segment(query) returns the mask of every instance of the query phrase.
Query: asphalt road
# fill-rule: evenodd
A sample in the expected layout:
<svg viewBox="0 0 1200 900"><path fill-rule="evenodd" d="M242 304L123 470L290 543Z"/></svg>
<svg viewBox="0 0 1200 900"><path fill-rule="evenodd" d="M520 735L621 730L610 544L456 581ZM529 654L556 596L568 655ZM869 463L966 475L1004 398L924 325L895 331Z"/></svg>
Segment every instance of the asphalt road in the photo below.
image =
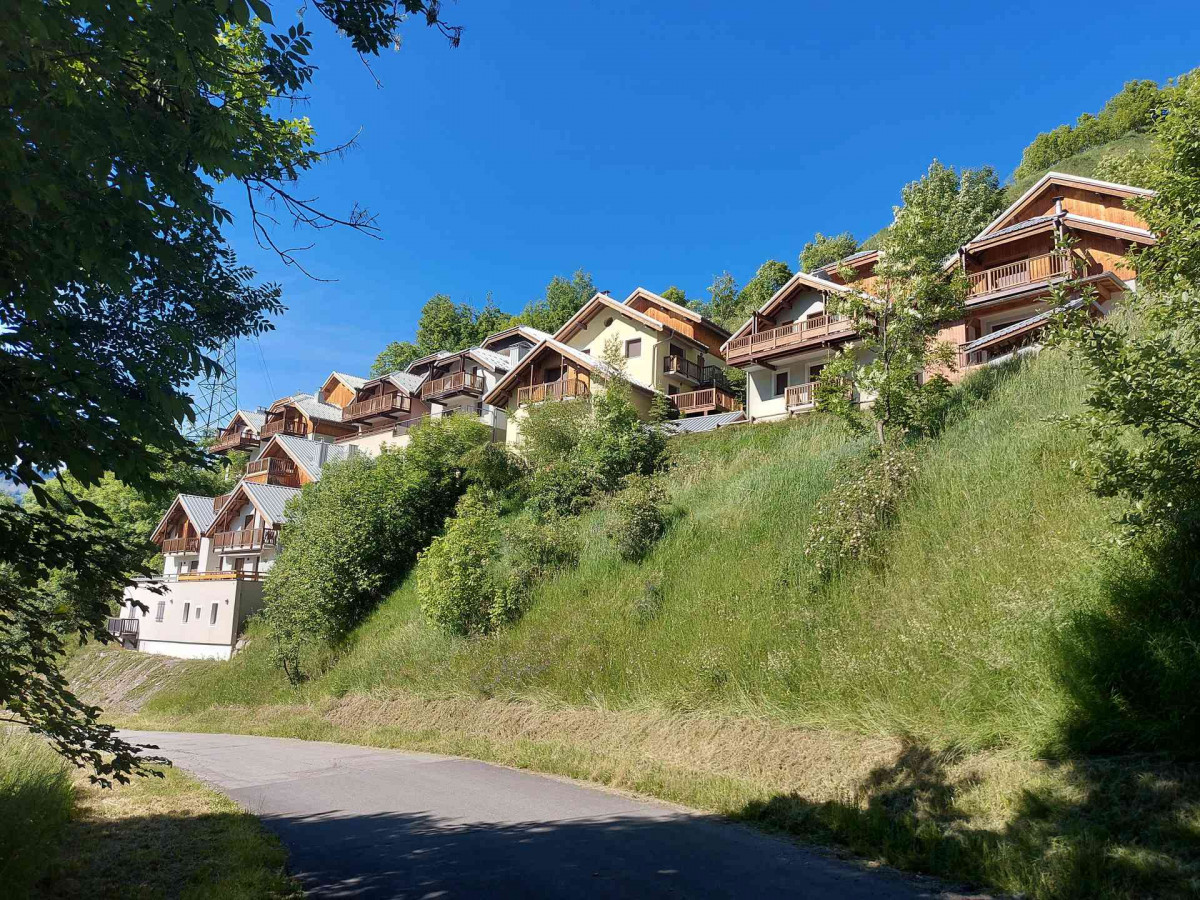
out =
<svg viewBox="0 0 1200 900"><path fill-rule="evenodd" d="M368 898L565 897L735 897L886 898L953 897L929 884L826 856L774 837L711 817L565 781L468 760L327 743L237 735L123 731L127 740L158 745L162 754L261 817L290 850L290 867L312 896Z"/></svg>

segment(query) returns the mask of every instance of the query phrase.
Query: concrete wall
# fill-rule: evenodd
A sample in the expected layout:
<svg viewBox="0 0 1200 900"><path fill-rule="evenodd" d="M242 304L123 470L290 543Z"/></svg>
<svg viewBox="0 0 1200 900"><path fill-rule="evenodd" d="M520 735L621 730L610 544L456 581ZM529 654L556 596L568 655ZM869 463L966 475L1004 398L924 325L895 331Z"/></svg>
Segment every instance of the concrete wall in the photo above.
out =
<svg viewBox="0 0 1200 900"><path fill-rule="evenodd" d="M263 581L230 578L219 580L194 580L151 583L143 582L127 590L120 616L139 619L138 649L188 658L228 658L246 617L261 609ZM149 608L147 613L137 610L134 601L139 601ZM160 603L163 616L161 623L157 619ZM163 589L162 593L155 593L152 584Z"/></svg>

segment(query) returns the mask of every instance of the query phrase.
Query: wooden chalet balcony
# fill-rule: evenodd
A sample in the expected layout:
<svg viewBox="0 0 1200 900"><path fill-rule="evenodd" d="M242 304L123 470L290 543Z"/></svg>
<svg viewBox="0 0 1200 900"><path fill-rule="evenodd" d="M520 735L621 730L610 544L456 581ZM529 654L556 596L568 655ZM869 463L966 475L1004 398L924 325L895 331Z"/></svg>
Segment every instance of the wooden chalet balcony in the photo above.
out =
<svg viewBox="0 0 1200 900"><path fill-rule="evenodd" d="M518 387L517 396L518 405L531 404L552 400L561 400L569 398L590 396L590 389L588 383L582 379L565 379L524 387Z"/></svg>
<svg viewBox="0 0 1200 900"><path fill-rule="evenodd" d="M816 381L801 384L788 386L785 392L785 404L788 409L800 407L814 406L816 401L815 395Z"/></svg>
<svg viewBox="0 0 1200 900"><path fill-rule="evenodd" d="M107 623L107 631L111 634L118 637L135 636L139 634L139 619L135 618L108 618Z"/></svg>
<svg viewBox="0 0 1200 900"><path fill-rule="evenodd" d="M227 452L233 450L247 450L251 449L259 444L259 438L244 433L245 429L239 429L233 432L222 433L216 438L210 447L210 452L216 453Z"/></svg>
<svg viewBox="0 0 1200 900"><path fill-rule="evenodd" d="M816 345L833 339L854 336L857 332L854 320L835 314L822 314L808 319L795 321L773 329L731 340L728 345L726 357L729 362L748 362L755 357L776 354L784 350L799 349L809 345Z"/></svg>
<svg viewBox="0 0 1200 900"><path fill-rule="evenodd" d="M264 424L260 430L260 437L265 440L279 433L303 437L308 434L308 424L303 421L277 419Z"/></svg>
<svg viewBox="0 0 1200 900"><path fill-rule="evenodd" d="M253 478L260 483L276 484L296 487L300 486L298 469L295 462L289 459L271 457L257 459L247 464L245 475L249 479ZM264 478L254 476L265 476Z"/></svg>
<svg viewBox="0 0 1200 900"><path fill-rule="evenodd" d="M213 535L213 547L217 552L228 553L249 550L256 550L275 546L277 542L278 530L273 528L264 528L260 527L232 531L220 532Z"/></svg>
<svg viewBox="0 0 1200 900"><path fill-rule="evenodd" d="M406 395L396 393L371 398L361 401L350 403L343 410L343 421L355 421L372 417L407 412L411 411L411 398Z"/></svg>
<svg viewBox="0 0 1200 900"><path fill-rule="evenodd" d="M730 412L742 409L742 403L726 391L716 387L710 387L691 392L670 395L669 399L676 407L680 413L686 415L691 414L721 412Z"/></svg>
<svg viewBox="0 0 1200 900"><path fill-rule="evenodd" d="M458 372L432 380L423 385L421 391L422 400L460 394L466 394L481 395L485 388L485 381L484 376L470 373Z"/></svg>
<svg viewBox="0 0 1200 900"><path fill-rule="evenodd" d="M200 537L182 537L165 539L162 545L162 551L163 555L185 553L193 553L199 551Z"/></svg>
<svg viewBox="0 0 1200 900"><path fill-rule="evenodd" d="M1071 257L1066 254L1053 252L967 274L970 285L969 296L973 298L1022 286L1035 284L1068 275L1071 268Z"/></svg>

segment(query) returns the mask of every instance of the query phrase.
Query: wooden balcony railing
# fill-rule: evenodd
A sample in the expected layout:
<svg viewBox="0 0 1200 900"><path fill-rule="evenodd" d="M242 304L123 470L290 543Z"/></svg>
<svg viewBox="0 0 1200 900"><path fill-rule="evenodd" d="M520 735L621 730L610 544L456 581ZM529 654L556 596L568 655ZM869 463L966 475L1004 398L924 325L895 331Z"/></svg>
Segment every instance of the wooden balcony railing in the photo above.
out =
<svg viewBox="0 0 1200 900"><path fill-rule="evenodd" d="M849 336L857 333L854 320L835 314L822 314L803 320L798 320L770 330L734 339L728 343L726 358L730 361L741 360L758 355L772 353L782 349L796 348L837 337Z"/></svg>
<svg viewBox="0 0 1200 900"><path fill-rule="evenodd" d="M139 619L135 618L108 618L107 623L107 631L114 636L120 636L137 635L139 632Z"/></svg>
<svg viewBox="0 0 1200 900"><path fill-rule="evenodd" d="M259 438L245 433L245 429L239 429L233 432L220 434L214 441L210 447L210 452L217 453L252 447L259 443Z"/></svg>
<svg viewBox="0 0 1200 900"><path fill-rule="evenodd" d="M742 403L729 393L717 387L710 387L691 392L670 395L669 399L682 414L706 412L730 412L742 409Z"/></svg>
<svg viewBox="0 0 1200 900"><path fill-rule="evenodd" d="M485 388L485 380L483 375L461 372L457 372L443 377L431 380L421 387L421 398L427 399L461 393L474 394L482 394Z"/></svg>
<svg viewBox="0 0 1200 900"><path fill-rule="evenodd" d="M213 537L213 547L218 552L234 552L244 550L254 550L276 546L278 534L277 529L260 527L216 533Z"/></svg>
<svg viewBox="0 0 1200 900"><path fill-rule="evenodd" d="M518 405L531 404L552 400L559 400L578 397L587 397L590 392L589 384L582 379L574 378L554 381L526 387L518 387L517 396Z"/></svg>
<svg viewBox="0 0 1200 900"><path fill-rule="evenodd" d="M280 433L302 437L308 434L308 423L302 420L290 420L278 419L264 424L260 430L261 438L266 439Z"/></svg>
<svg viewBox="0 0 1200 900"><path fill-rule="evenodd" d="M785 405L789 408L815 405L815 392L816 382L810 382L788 386L785 391Z"/></svg>
<svg viewBox="0 0 1200 900"><path fill-rule="evenodd" d="M275 477L284 478L295 475L297 471L296 463L292 460L274 457L257 459L247 464L245 472L247 476L266 473L269 478Z"/></svg>
<svg viewBox="0 0 1200 900"><path fill-rule="evenodd" d="M232 492L223 494L213 498L213 513L218 512L225 504L232 495Z"/></svg>
<svg viewBox="0 0 1200 900"><path fill-rule="evenodd" d="M199 551L200 537L182 537L180 538L170 538L163 541L162 548L162 554L194 553Z"/></svg>
<svg viewBox="0 0 1200 900"><path fill-rule="evenodd" d="M350 421L398 412L409 412L411 408L411 398L405 394L395 393L370 398L362 401L358 401L348 404L343 410L343 421Z"/></svg>
<svg viewBox="0 0 1200 900"><path fill-rule="evenodd" d="M1038 283L1068 274L1071 266L1071 257L1066 253L1053 252L968 274L970 297L976 297L1020 286Z"/></svg>

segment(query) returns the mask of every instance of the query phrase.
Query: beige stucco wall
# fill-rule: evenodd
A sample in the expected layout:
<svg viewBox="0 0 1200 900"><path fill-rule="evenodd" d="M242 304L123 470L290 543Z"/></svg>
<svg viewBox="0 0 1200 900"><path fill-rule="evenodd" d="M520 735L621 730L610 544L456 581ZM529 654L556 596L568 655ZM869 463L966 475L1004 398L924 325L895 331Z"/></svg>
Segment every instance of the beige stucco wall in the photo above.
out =
<svg viewBox="0 0 1200 900"><path fill-rule="evenodd" d="M603 359L606 343L614 337L619 341L623 353L626 341L638 338L642 339L641 356L626 360L626 376L649 385L656 385L661 378L661 354L657 352L661 333L650 327L630 320L616 311L607 308L596 314L588 324L571 338L567 345L580 350L590 350L591 357ZM610 317L613 321L609 327L604 324Z"/></svg>
<svg viewBox="0 0 1200 900"><path fill-rule="evenodd" d="M139 619L139 648L142 642L232 647L237 637L239 625L249 615L261 609L263 581L257 580L227 579L229 580L161 582L163 593L155 593L145 581L127 590L121 611L122 617ZM133 601L140 601L150 610L144 613L136 609ZM163 604L163 622L156 621L159 603ZM213 604L217 607L216 623L211 623ZM184 620L185 606L188 614Z"/></svg>

